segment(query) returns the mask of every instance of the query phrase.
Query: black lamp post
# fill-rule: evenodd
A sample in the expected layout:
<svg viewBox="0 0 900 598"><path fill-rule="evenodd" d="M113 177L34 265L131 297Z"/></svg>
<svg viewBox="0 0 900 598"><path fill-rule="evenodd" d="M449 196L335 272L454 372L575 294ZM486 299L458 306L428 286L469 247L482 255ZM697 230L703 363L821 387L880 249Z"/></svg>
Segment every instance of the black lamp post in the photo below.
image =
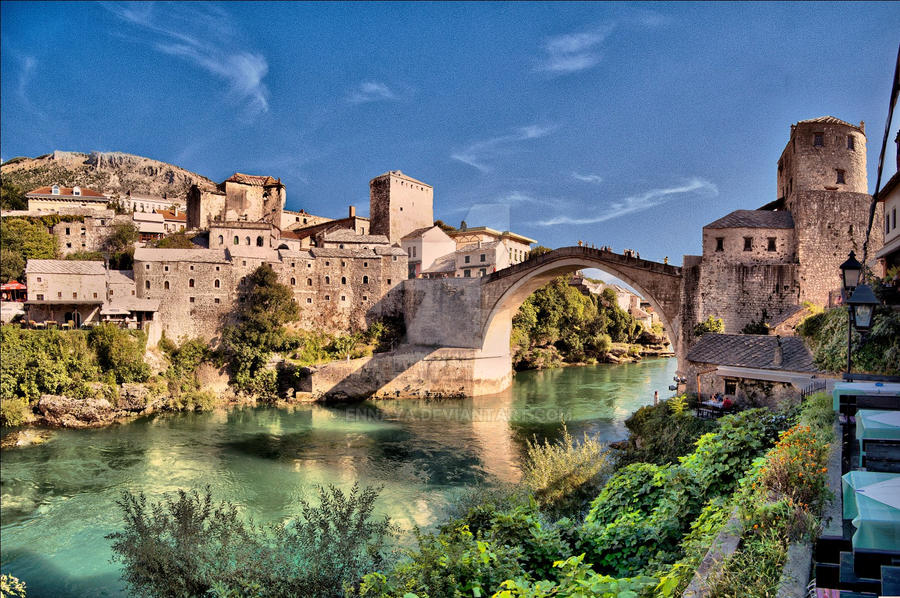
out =
<svg viewBox="0 0 900 598"><path fill-rule="evenodd" d="M851 295L857 286L860 274L862 270L862 264L855 257L855 253L851 250L847 260L840 265L842 280L842 297L845 303L848 303ZM848 304L848 333L847 356L847 363L846 374L849 380L851 370L851 351L853 316L852 309Z"/></svg>
<svg viewBox="0 0 900 598"><path fill-rule="evenodd" d="M867 284L858 285L848 301L852 316L854 326L860 331L864 332L870 329L873 321L874 309L880 303L871 288Z"/></svg>

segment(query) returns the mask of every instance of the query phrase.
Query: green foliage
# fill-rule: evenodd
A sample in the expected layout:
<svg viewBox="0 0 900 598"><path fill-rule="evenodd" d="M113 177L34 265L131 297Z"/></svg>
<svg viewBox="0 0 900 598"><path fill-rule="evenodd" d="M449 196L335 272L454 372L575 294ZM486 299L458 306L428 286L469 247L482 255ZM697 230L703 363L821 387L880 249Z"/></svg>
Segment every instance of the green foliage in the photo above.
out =
<svg viewBox="0 0 900 598"><path fill-rule="evenodd" d="M641 407L624 422L630 433L626 446L618 458L618 464L641 462L660 464L676 463L679 457L692 451L696 441L701 435L713 431L717 425L715 421L693 417L689 410L691 401L685 394L654 405Z"/></svg>
<svg viewBox="0 0 900 598"><path fill-rule="evenodd" d="M66 255L65 260L82 261L104 261L104 254L97 251L78 251Z"/></svg>
<svg viewBox="0 0 900 598"><path fill-rule="evenodd" d="M768 323L768 317L767 310L763 308L759 319L750 322L743 327L740 334L747 334L768 335L770 330L770 326Z"/></svg>
<svg viewBox="0 0 900 598"><path fill-rule="evenodd" d="M708 332L717 333L724 333L724 323L723 319L714 317L711 314L706 320L695 325L693 329L694 336L699 337Z"/></svg>
<svg viewBox="0 0 900 598"><path fill-rule="evenodd" d="M186 249L196 248L196 247L191 240L182 230L165 236L152 243L152 247L161 248Z"/></svg>
<svg viewBox="0 0 900 598"><path fill-rule="evenodd" d="M32 409L27 398L23 397L13 397L11 398L4 398L0 399L0 425L11 427L21 425L27 422L32 414Z"/></svg>
<svg viewBox="0 0 900 598"><path fill-rule="evenodd" d="M299 517L279 525L262 526L242 520L236 506L226 502L214 503L208 487L203 493L179 491L177 498L169 497L151 504L143 494L134 495L126 491L118 503L124 514L124 530L109 535L115 559L123 564L123 576L135 596L154 596L240 596L279 597L283 596L336 597L344 595L343 588L358 581L365 572L385 566L388 555L384 544L397 530L387 519L372 519L377 490L354 486L348 494L333 487L319 489L319 505L313 505L301 500Z"/></svg>
<svg viewBox="0 0 900 598"><path fill-rule="evenodd" d="M57 241L44 225L21 218L4 218L0 224L0 246L4 251L2 257L2 275L6 280L19 279L24 275L24 266L28 259L53 259L57 257Z"/></svg>
<svg viewBox="0 0 900 598"><path fill-rule="evenodd" d="M3 574L0 578L0 598L26 598L26 584L12 575L8 574Z"/></svg>
<svg viewBox="0 0 900 598"><path fill-rule="evenodd" d="M13 280L20 279L24 276L25 260L21 253L4 247L0 247L0 282L4 283Z"/></svg>
<svg viewBox="0 0 900 598"><path fill-rule="evenodd" d="M223 345L230 358L233 382L238 389L265 397L273 397L277 389L276 372L264 368L273 353L288 350L294 347L289 341L284 325L299 318L299 309L288 286L278 282L277 275L268 264L263 264L248 276L243 287L237 310L238 324L225 327L223 335Z"/></svg>
<svg viewBox="0 0 900 598"><path fill-rule="evenodd" d="M164 374L167 386L169 399L169 407L174 410L205 411L214 408L218 403L218 398L211 392L201 390L197 375L197 370L202 363L212 361L213 355L205 341L201 338L190 339L183 341L181 345L177 345L164 335L158 344L159 348L165 353L169 360L169 365Z"/></svg>
<svg viewBox="0 0 900 598"><path fill-rule="evenodd" d="M494 594L493 598L635 598L642 592L651 589L656 583L656 579L644 576L629 578L615 578L605 575L598 575L589 564L582 563L586 555L582 554L577 557L571 557L563 561L557 561L552 565L559 569L557 581L542 580L534 583L522 578L505 581L502 585L502 590Z"/></svg>
<svg viewBox="0 0 900 598"><path fill-rule="evenodd" d="M570 362L596 361L604 357L611 348L613 342L634 342L641 334L640 326L634 318L618 307L614 292L599 297L595 295L585 295L569 284L569 277L560 277L534 292L522 305L514 318L511 340L518 348L514 356L514 366L520 369L532 366L548 356L533 352L534 348L553 346L558 349L563 360Z"/></svg>
<svg viewBox="0 0 900 598"><path fill-rule="evenodd" d="M446 223L439 219L434 221L434 226L438 226L442 231L447 232L451 232L457 230L455 227Z"/></svg>
<svg viewBox="0 0 900 598"><path fill-rule="evenodd" d="M855 328L852 332L852 347L851 352L854 371L891 375L900 375L900 313L889 308L876 308L872 328L864 338ZM841 307L827 310L807 318L798 326L798 331L811 347L817 366L825 371L838 372L846 369L848 316L846 308Z"/></svg>
<svg viewBox="0 0 900 598"><path fill-rule="evenodd" d="M549 252L553 250L549 248L541 245L537 245L530 249L527 255L526 259L531 259Z"/></svg>
<svg viewBox="0 0 900 598"><path fill-rule="evenodd" d="M111 323L101 323L90 330L89 337L89 343L96 352L99 364L104 371L113 372L117 382L141 382L146 381L150 374L149 366L144 362L143 357L146 341L146 335L141 331L134 331L121 328Z"/></svg>
<svg viewBox="0 0 900 598"><path fill-rule="evenodd" d="M27 210L27 199L25 195L27 191L20 186L10 181L4 177L0 191L0 209L5 210ZM16 158L13 159L3 164L12 163Z"/></svg>
<svg viewBox="0 0 900 598"><path fill-rule="evenodd" d="M134 244L140 239L140 234L136 225L132 222L122 222L114 225L110 234L106 241L106 249L112 253L121 253L133 248Z"/></svg>
<svg viewBox="0 0 900 598"><path fill-rule="evenodd" d="M576 442L563 423L563 437L554 443L545 440L542 444L535 439L528 441L526 458L522 466L522 482L534 495L540 504L555 514L576 514L589 499L596 494L609 470L608 449L595 438L585 434L580 443Z"/></svg>

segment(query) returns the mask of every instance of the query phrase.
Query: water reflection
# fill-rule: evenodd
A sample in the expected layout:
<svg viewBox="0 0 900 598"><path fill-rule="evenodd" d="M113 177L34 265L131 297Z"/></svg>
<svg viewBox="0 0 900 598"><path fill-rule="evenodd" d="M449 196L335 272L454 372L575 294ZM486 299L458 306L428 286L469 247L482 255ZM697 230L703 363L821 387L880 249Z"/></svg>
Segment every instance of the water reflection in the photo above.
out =
<svg viewBox="0 0 900 598"><path fill-rule="evenodd" d="M571 368L517 374L513 387L497 395L464 400L381 401L331 407L299 406L288 409L246 408L202 414L163 415L101 430L61 431L44 444L4 452L0 480L0 515L3 539L0 551L3 572L10 571L28 583L29 596L124 596L104 535L120 526L120 513L115 503L123 490L140 491L153 498L180 488L212 487L217 498L230 500L257 521L278 521L295 514L299 499L314 499L317 484L347 487L355 483L384 486L377 507L408 529L414 525L427 527L439 521L452 493L464 485L516 481L528 438L558 438L563 419L572 434L595 433L607 441L625 437L624 417L651 400L654 389L663 393L675 371L675 360L657 360L636 364Z"/></svg>

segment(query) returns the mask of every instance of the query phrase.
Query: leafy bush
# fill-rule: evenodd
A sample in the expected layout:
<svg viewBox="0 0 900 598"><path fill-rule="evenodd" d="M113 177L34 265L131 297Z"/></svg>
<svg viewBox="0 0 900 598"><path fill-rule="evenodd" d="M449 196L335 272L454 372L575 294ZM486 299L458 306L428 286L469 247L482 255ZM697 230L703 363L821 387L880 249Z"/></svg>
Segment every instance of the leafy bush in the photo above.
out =
<svg viewBox="0 0 900 598"><path fill-rule="evenodd" d="M646 576L631 578L616 578L597 574L589 564L582 563L586 555L582 555L555 562L553 566L559 570L556 581L543 580L535 583L522 578L506 581L500 586L504 589L494 594L493 598L549 598L553 597L564 598L634 598L640 593L653 587L657 580Z"/></svg>
<svg viewBox="0 0 900 598"><path fill-rule="evenodd" d="M900 313L889 308L876 308L871 331L864 337L854 329L852 333L852 363L854 370L887 375L900 375ZM811 346L817 366L824 370L834 372L842 371L846 366L848 317L846 308L834 308L807 318L798 327L798 331Z"/></svg>
<svg viewBox="0 0 900 598"><path fill-rule="evenodd" d="M58 251L56 238L48 232L47 227L39 222L33 222L29 219L19 218L3 218L0 224L0 242L4 251L0 256L1 260L3 278L7 280L20 279L24 274L23 269L28 259L52 259L57 257Z"/></svg>
<svg viewBox="0 0 900 598"><path fill-rule="evenodd" d="M14 398L8 398L0 399L0 425L11 427L21 425L29 420L32 413L32 409L27 398L21 397L16 397Z"/></svg>
<svg viewBox="0 0 900 598"><path fill-rule="evenodd" d="M149 366L144 362L143 357L146 341L146 335L141 331L134 331L123 329L112 323L102 323L91 329L88 339L91 346L96 352L99 364L104 371L113 372L117 382L141 382L146 381L150 374Z"/></svg>
<svg viewBox="0 0 900 598"><path fill-rule="evenodd" d="M129 585L133 594L141 596L203 596L209 592L221 596L251 595L262 597L300 596L317 597L344 596L343 586L357 583L364 573L386 565L385 541L397 531L387 518L378 521L371 518L378 491L370 488L361 491L355 486L347 495L337 488L319 489L319 504L315 506L301 500L299 518L278 525L262 526L243 521L236 506L226 502L214 503L208 487L203 493L179 491L177 498L168 497L157 503L149 503L143 494L133 495L126 491L118 503L125 516L125 530L107 536L111 541L115 559L123 564L123 578Z"/></svg>
<svg viewBox="0 0 900 598"><path fill-rule="evenodd" d="M527 452L522 468L523 473L522 482L534 495L539 503L553 512L569 514L577 513L601 487L604 477L609 471L608 449L594 437L590 437L585 433L581 442L577 443L569 433L564 423L562 439L552 443L546 440L542 444L535 439L528 441Z"/></svg>
<svg viewBox="0 0 900 598"><path fill-rule="evenodd" d="M691 400L685 394L651 406L641 407L624 422L630 433L627 445L617 458L619 464L642 462L661 464L676 463L679 457L691 452L697 439L702 435L715 429L717 425L715 421L693 417L689 411Z"/></svg>
<svg viewBox="0 0 900 598"><path fill-rule="evenodd" d="M706 333L724 333L724 323L723 319L714 317L711 314L705 321L701 322L694 326L693 331L695 337L699 337Z"/></svg>
<svg viewBox="0 0 900 598"><path fill-rule="evenodd" d="M85 331L26 330L14 325L0 326L0 343L3 349L3 357L0 361L0 399L24 398L34 402L43 394L68 394L84 383L99 380L101 373L94 350L88 344Z"/></svg>
<svg viewBox="0 0 900 598"><path fill-rule="evenodd" d="M0 578L0 598L26 598L26 584L12 575L8 574L3 574Z"/></svg>

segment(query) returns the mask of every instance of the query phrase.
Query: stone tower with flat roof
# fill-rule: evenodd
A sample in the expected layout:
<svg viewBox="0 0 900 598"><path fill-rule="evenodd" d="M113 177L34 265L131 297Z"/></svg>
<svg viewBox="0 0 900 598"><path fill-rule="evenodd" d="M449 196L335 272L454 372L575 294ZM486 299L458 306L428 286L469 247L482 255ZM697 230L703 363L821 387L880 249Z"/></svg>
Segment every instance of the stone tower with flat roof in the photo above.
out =
<svg viewBox="0 0 900 598"><path fill-rule="evenodd" d="M387 236L391 244L398 244L401 238L414 230L433 226L433 187L406 175L400 171L390 171L372 179L370 183L370 234Z"/></svg>

